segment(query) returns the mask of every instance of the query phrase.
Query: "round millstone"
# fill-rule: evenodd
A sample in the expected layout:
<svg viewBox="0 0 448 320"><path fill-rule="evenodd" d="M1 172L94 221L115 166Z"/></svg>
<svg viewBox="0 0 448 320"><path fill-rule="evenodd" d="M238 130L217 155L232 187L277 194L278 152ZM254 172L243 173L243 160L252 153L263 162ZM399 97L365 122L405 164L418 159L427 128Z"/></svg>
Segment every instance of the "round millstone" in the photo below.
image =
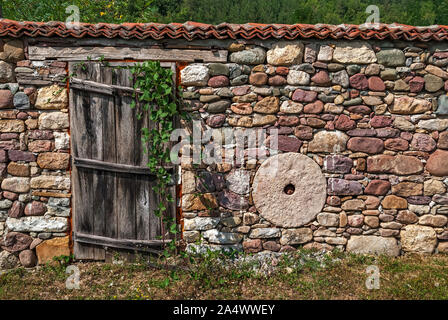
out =
<svg viewBox="0 0 448 320"><path fill-rule="evenodd" d="M296 153L285 153L271 157L262 164L256 173L253 184L253 197L254 203L261 216L277 226L286 227L298 227L306 224L314 220L323 207L326 199L326 180L318 164L308 157L304 155Z"/></svg>

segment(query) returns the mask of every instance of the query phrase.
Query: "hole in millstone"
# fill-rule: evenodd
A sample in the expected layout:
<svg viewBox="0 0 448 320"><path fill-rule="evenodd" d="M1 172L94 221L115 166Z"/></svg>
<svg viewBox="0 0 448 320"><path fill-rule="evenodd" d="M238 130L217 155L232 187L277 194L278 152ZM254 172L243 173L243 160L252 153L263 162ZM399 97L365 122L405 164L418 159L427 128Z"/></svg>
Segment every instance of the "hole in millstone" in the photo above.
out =
<svg viewBox="0 0 448 320"><path fill-rule="evenodd" d="M285 186L283 192L284 190L284 193L288 195L292 195L295 191L295 186L291 184L289 184Z"/></svg>

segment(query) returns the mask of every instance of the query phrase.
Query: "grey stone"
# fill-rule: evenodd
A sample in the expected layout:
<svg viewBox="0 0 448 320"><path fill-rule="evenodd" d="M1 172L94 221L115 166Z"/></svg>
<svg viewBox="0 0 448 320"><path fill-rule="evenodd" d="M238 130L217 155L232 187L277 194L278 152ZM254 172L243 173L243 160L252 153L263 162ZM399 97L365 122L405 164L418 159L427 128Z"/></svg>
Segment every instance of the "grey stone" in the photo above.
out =
<svg viewBox="0 0 448 320"><path fill-rule="evenodd" d="M256 229L252 229L250 233L249 238L260 238L264 239L269 238L279 238L281 235L281 230L277 228L254 228Z"/></svg>
<svg viewBox="0 0 448 320"><path fill-rule="evenodd" d="M339 214L324 212L317 214L317 219L318 223L322 226L331 227L335 227L339 226Z"/></svg>
<svg viewBox="0 0 448 320"><path fill-rule="evenodd" d="M220 220L220 218L212 217L197 217L193 219L185 219L184 222L184 228L189 231L194 230L200 231L209 230L214 228L219 224Z"/></svg>
<svg viewBox="0 0 448 320"><path fill-rule="evenodd" d="M405 55L402 50L396 49L389 49L387 50L383 50L379 51L376 55L378 60L378 63L388 67L392 67L401 66L405 65L405 59L406 61Z"/></svg>
<svg viewBox="0 0 448 320"><path fill-rule="evenodd" d="M208 63L209 72L210 76L214 76L221 75L229 76L230 72L229 68L226 64L216 63L210 63L209 65Z"/></svg>
<svg viewBox="0 0 448 320"><path fill-rule="evenodd" d="M226 111L229 107L231 104L231 102L226 100L222 100L212 103L208 104L207 109L208 112L211 113L222 113Z"/></svg>
<svg viewBox="0 0 448 320"><path fill-rule="evenodd" d="M2 61L0 61L0 83L10 83L15 82L15 78L13 66L12 64Z"/></svg>
<svg viewBox="0 0 448 320"><path fill-rule="evenodd" d="M438 99L438 107L436 112L434 112L438 115L448 115L448 96L446 95L440 95Z"/></svg>
<svg viewBox="0 0 448 320"><path fill-rule="evenodd" d="M259 47L255 47L257 48L249 49L237 52L233 52L230 56L230 61L235 63L242 64L255 65L264 63L266 58L266 54L265 50Z"/></svg>
<svg viewBox="0 0 448 320"><path fill-rule="evenodd" d="M349 77L348 73L344 70L341 70L341 71L334 73L331 75L333 84L340 85L344 88L348 88L349 84Z"/></svg>
<svg viewBox="0 0 448 320"><path fill-rule="evenodd" d="M21 110L30 108L30 102L29 98L26 94L22 92L19 92L15 94L13 99L14 107Z"/></svg>
<svg viewBox="0 0 448 320"><path fill-rule="evenodd" d="M4 251L0 252L0 269L4 270L7 269L12 269L16 267L18 265L19 261L17 257L13 254L7 251Z"/></svg>

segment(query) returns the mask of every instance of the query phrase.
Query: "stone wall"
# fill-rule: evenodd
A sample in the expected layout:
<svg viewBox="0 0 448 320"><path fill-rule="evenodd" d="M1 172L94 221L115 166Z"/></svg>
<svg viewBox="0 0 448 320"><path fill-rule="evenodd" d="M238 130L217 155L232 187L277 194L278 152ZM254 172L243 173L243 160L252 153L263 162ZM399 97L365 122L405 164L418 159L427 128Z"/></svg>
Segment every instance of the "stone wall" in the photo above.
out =
<svg viewBox="0 0 448 320"><path fill-rule="evenodd" d="M68 97L66 87L58 85L59 81L66 76L66 62L32 62L25 59L26 50L22 40L2 39L0 43L0 169L1 181L0 204L0 269L9 268L19 265L29 267L50 261L54 255L70 254L69 247L70 187L69 159L70 157L68 109Z"/></svg>
<svg viewBox="0 0 448 320"><path fill-rule="evenodd" d="M190 247L201 245L241 248L248 252L294 250L298 247L325 249L337 248L353 252L397 255L404 252L436 253L448 251L448 130L448 43L313 41L266 43L265 47L233 43L229 48L229 61L225 64L192 63L181 71L186 107L196 121L201 121L203 130L212 130L219 137L244 129L252 135L262 134L263 143L255 149L245 146L243 162L235 163L235 140L227 140L220 148L227 161L211 165L183 163L182 186L182 206L184 222L184 238ZM269 163L276 153L279 165L278 174L269 176ZM278 130L278 151L269 147L274 129Z"/></svg>
<svg viewBox="0 0 448 320"><path fill-rule="evenodd" d="M381 41L328 41L312 40L288 42L257 41L257 45L214 40L214 47L228 50L228 63L208 63L178 64L186 110L201 127L204 135L210 129L215 140L203 147L217 146L226 159L222 162L182 163L182 185L183 237L190 248L195 246L243 249L248 252L294 250L298 247L325 249L337 248L354 252L396 254L407 252L448 252L448 96L448 44L441 42L421 43ZM21 265L29 267L50 261L53 256L70 254L69 236L71 221L70 199L71 195L68 96L66 88L67 62L49 59L29 61L25 39L1 39L0 44L0 167L1 179L0 202L0 269ZM260 146L237 145L237 133L256 136Z"/></svg>

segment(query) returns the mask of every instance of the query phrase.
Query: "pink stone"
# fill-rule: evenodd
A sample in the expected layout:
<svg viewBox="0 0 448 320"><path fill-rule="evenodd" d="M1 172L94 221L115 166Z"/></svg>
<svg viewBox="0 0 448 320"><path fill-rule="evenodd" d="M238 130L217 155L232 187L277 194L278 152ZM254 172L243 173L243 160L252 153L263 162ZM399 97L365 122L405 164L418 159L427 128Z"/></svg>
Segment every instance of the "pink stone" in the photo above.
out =
<svg viewBox="0 0 448 320"><path fill-rule="evenodd" d="M351 130L347 131L347 133L349 136L368 137L372 137L376 136L376 131L373 129L365 129L358 128Z"/></svg>
<svg viewBox="0 0 448 320"><path fill-rule="evenodd" d="M350 77L350 85L354 88L360 90L367 90L369 86L368 87L368 82L366 76L363 74L358 73Z"/></svg>
<svg viewBox="0 0 448 320"><path fill-rule="evenodd" d="M351 106L346 109L351 113L361 114L365 115L369 115L372 111L368 106L362 105L358 105L354 106Z"/></svg>
<svg viewBox="0 0 448 320"><path fill-rule="evenodd" d="M374 116L370 121L370 125L375 128L378 128L387 127L391 125L393 121L392 118L385 116Z"/></svg>
<svg viewBox="0 0 448 320"><path fill-rule="evenodd" d="M262 240L260 239L248 239L250 240L245 240L243 243L243 248L245 252L255 253L261 251L262 249Z"/></svg>
<svg viewBox="0 0 448 320"><path fill-rule="evenodd" d="M30 161L32 162L36 160L36 158L34 154L30 152L15 150L9 150L8 153L9 159L12 161Z"/></svg>
<svg viewBox="0 0 448 320"><path fill-rule="evenodd" d="M331 81L327 71L322 71L324 70L317 72L311 79L311 81L318 85L327 85L331 83Z"/></svg>
<svg viewBox="0 0 448 320"><path fill-rule="evenodd" d="M12 218L18 218L22 216L24 209L24 204L18 201L15 201L10 209L9 208L8 216Z"/></svg>
<svg viewBox="0 0 448 320"><path fill-rule="evenodd" d="M306 91L299 89L298 89L294 91L292 98L293 101L302 102L307 102L309 103L315 101L317 97L317 92L311 91Z"/></svg>
<svg viewBox="0 0 448 320"><path fill-rule="evenodd" d="M208 82L208 86L213 87L224 87L229 85L229 81L228 77L222 75L218 75L220 76L217 76L210 78Z"/></svg>
<svg viewBox="0 0 448 320"><path fill-rule="evenodd" d="M355 138L350 138L347 144L347 148L352 151L355 152L362 152L366 153L373 154L381 153L384 149L384 144L382 140L377 138L363 137L353 137Z"/></svg>
<svg viewBox="0 0 448 320"><path fill-rule="evenodd" d="M413 137L412 133L410 132L401 132L400 135L401 138L407 140L407 141L411 141Z"/></svg>
<svg viewBox="0 0 448 320"><path fill-rule="evenodd" d="M359 182L355 181L350 181L342 179L334 178L329 178L328 181L328 185L327 190L329 195L358 195L362 193L362 186Z"/></svg>
<svg viewBox="0 0 448 320"><path fill-rule="evenodd" d="M317 114L321 113L323 111L324 107L324 105L322 101L318 100L313 103L312 103L305 105L304 110L303 108L304 113Z"/></svg>
<svg viewBox="0 0 448 320"><path fill-rule="evenodd" d="M218 115L214 115L210 116L207 120L207 125L208 125L213 128L216 128L220 127L225 123L226 117L224 114L220 114Z"/></svg>
<svg viewBox="0 0 448 320"><path fill-rule="evenodd" d="M426 134L420 133L415 133L412 140L411 144L411 148L415 150L427 152L430 152L436 149L436 143L434 139L430 136Z"/></svg>
<svg viewBox="0 0 448 320"><path fill-rule="evenodd" d="M382 138L394 138L399 136L400 135L400 131L399 130L394 128L387 127L385 128L381 128L375 129L375 130L377 137Z"/></svg>
<svg viewBox="0 0 448 320"><path fill-rule="evenodd" d="M8 162L8 157L7 153L4 149L0 149L0 161L1 163L5 163Z"/></svg>
<svg viewBox="0 0 448 320"><path fill-rule="evenodd" d="M380 77L374 76L373 76L368 79L368 88L373 91L383 91L386 89L385 85L383 81Z"/></svg>
<svg viewBox="0 0 448 320"><path fill-rule="evenodd" d="M278 150L280 150L286 152L298 152L302 144L302 141L301 141L295 137L291 137L283 135L279 135L277 143L278 143ZM266 139L266 145L272 147L270 148L274 148L276 146L271 146L271 140L274 136L271 136Z"/></svg>
<svg viewBox="0 0 448 320"><path fill-rule="evenodd" d="M350 172L353 165L353 160L347 157L340 155L330 155L325 158L324 163L324 169L329 172L334 173L348 173Z"/></svg>
<svg viewBox="0 0 448 320"><path fill-rule="evenodd" d="M240 87L237 87L233 88L232 93L236 96L240 96L248 94L250 90L250 87L248 86L244 86Z"/></svg>

